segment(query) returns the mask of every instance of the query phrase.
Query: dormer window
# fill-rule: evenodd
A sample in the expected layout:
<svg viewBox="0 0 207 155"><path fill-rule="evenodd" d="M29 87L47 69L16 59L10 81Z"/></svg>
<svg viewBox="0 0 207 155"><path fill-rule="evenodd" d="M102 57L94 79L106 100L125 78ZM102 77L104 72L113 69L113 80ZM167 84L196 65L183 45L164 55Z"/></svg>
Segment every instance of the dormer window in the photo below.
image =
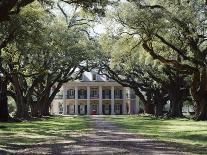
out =
<svg viewBox="0 0 207 155"><path fill-rule="evenodd" d="M83 75L78 79L81 81L83 81Z"/></svg>
<svg viewBox="0 0 207 155"><path fill-rule="evenodd" d="M96 81L97 79L97 78L96 74L93 74L92 77L93 81Z"/></svg>
<svg viewBox="0 0 207 155"><path fill-rule="evenodd" d="M110 81L110 79L107 75L106 77L106 80L109 81Z"/></svg>

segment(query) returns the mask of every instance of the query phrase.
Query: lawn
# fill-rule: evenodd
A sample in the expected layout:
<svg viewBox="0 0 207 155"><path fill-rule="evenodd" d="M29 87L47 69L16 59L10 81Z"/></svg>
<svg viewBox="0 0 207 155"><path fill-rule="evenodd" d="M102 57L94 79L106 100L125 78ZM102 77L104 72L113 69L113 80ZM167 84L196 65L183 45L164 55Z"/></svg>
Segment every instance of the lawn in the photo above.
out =
<svg viewBox="0 0 207 155"><path fill-rule="evenodd" d="M152 117L138 116L108 116L110 117L106 117L106 119L113 122L117 124L122 128L135 133L160 140L171 142L175 142L181 144L186 144L193 147L198 146L203 147L207 147L207 121L196 122L192 120L182 119L174 119L170 120L160 119L156 119Z"/></svg>
<svg viewBox="0 0 207 155"><path fill-rule="evenodd" d="M38 144L52 144L60 142L73 141L75 141L74 137L70 137L73 132L84 133L89 127L89 122L88 124L89 118L87 117L50 117L45 119L37 121L28 122L14 123L0 123L0 150L2 150L8 152L12 152L14 153L17 148L17 146L21 148L22 145L22 147L30 145L30 146Z"/></svg>

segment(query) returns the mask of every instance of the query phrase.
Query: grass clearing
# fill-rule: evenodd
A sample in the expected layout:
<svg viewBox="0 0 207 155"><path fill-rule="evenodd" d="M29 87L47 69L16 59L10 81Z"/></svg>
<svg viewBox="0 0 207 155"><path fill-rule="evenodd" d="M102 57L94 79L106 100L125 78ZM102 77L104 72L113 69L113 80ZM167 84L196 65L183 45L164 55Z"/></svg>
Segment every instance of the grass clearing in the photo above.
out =
<svg viewBox="0 0 207 155"><path fill-rule="evenodd" d="M182 119L174 119L170 120L160 119L156 119L152 117L144 116L108 116L110 117L106 117L106 119L113 122L117 124L122 128L135 133L148 137L154 138L160 140L171 142L175 142L177 143L191 145L192 147L196 146L207 147L207 121L204 121L196 122L192 120Z"/></svg>
<svg viewBox="0 0 207 155"><path fill-rule="evenodd" d="M85 117L51 117L38 121L25 122L17 123L0 123L0 147L5 147L11 145L30 145L40 143L55 143L56 141L63 140L70 140L74 139L70 136L71 133L76 131L80 133L81 132L85 132L89 127L89 118Z"/></svg>

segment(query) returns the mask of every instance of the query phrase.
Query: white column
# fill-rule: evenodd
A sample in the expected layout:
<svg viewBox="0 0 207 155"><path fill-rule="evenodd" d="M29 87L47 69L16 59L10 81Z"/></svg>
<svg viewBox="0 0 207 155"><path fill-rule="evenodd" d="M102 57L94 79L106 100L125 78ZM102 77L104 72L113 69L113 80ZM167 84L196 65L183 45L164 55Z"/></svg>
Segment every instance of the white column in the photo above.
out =
<svg viewBox="0 0 207 155"><path fill-rule="evenodd" d="M79 87L75 86L75 114L78 115L78 88Z"/></svg>
<svg viewBox="0 0 207 155"><path fill-rule="evenodd" d="M126 88L124 86L122 92L123 96L122 94L123 98L122 109L122 113L125 114L127 114L126 103Z"/></svg>
<svg viewBox="0 0 207 155"><path fill-rule="evenodd" d="M112 115L116 114L114 112L114 86L111 86L111 115Z"/></svg>
<svg viewBox="0 0 207 155"><path fill-rule="evenodd" d="M66 110L67 112L66 107L66 88L64 84L63 85L63 114L66 115Z"/></svg>
<svg viewBox="0 0 207 155"><path fill-rule="evenodd" d="M90 109L90 88L91 87L87 86L87 115L90 115L91 114Z"/></svg>
<svg viewBox="0 0 207 155"><path fill-rule="evenodd" d="M102 115L102 86L99 86L99 115Z"/></svg>

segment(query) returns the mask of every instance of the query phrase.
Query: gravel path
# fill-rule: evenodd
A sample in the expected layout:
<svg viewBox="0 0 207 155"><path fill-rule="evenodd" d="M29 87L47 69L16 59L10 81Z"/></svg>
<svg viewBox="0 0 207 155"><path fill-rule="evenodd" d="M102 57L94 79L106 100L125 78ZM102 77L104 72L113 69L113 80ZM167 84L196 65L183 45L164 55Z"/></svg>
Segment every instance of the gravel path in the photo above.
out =
<svg viewBox="0 0 207 155"><path fill-rule="evenodd" d="M84 150L81 150L83 151L76 154L81 154L79 153L87 154L98 154L102 155L111 154L115 154L119 155L122 154L137 155L135 154L144 155L184 155L188 154L189 155L191 153L185 153L175 148L175 146L170 145L166 143L155 141L157 140L148 139L141 136L136 135L132 133L128 133L125 131L120 130L117 126L104 120L105 119L101 116L92 116L91 119L92 119L93 129L92 133L91 133L83 139L84 143L83 142L84 146L88 149Z"/></svg>
<svg viewBox="0 0 207 155"><path fill-rule="evenodd" d="M86 133L74 133L71 135L72 139L71 141L61 140L63 141L56 141L48 143L39 143L35 145L29 146L14 146L9 149L13 150L16 149L16 154L51 154L56 155L60 154L79 155L83 154L86 155L138 155L181 155L189 155L192 153L185 153L180 150L173 145L167 143L161 142L154 140L141 137L132 133L128 133L125 131L120 130L117 126L104 120L104 116L91 116L91 121L92 129Z"/></svg>

